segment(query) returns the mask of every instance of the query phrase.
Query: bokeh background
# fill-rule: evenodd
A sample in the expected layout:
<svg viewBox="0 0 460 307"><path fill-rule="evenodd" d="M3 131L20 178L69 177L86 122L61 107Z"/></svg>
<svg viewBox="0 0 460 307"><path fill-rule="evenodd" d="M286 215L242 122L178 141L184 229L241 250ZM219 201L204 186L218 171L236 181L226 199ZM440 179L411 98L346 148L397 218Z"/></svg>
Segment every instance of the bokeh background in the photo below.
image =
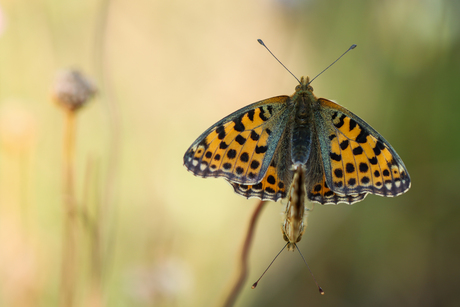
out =
<svg viewBox="0 0 460 307"><path fill-rule="evenodd" d="M321 297L298 253L283 252L254 291L250 287L284 244L280 230L281 204L269 203L260 216L249 260L250 276L235 306L457 306L460 299L460 186L458 178L460 171L460 2L452 0L335 1L331 0L175 1L102 1L0 0L0 306L55 306L59 304L64 220L62 158L64 115L51 101L50 93L57 71L68 68L80 68L98 87L100 94L78 113L75 186L80 213L78 217L77 281L74 306L219 306L236 269L240 247L257 200L247 200L235 194L223 179L199 179L186 171L181 160L186 149L208 126L237 109L264 98L293 93L297 82L255 41L260 37L296 76L316 75L352 44L359 45L313 83L316 95L335 100L359 115L387 138L405 162L412 179L412 190L396 198L369 197L356 205L317 206L310 215L308 228L299 246L326 294Z"/></svg>

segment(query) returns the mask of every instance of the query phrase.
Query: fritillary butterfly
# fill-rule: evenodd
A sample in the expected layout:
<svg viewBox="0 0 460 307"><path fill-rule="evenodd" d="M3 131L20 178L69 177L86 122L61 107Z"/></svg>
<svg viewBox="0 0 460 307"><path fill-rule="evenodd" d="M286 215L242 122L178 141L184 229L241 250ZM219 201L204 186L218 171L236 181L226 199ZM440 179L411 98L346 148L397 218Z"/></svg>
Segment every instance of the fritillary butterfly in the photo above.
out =
<svg viewBox="0 0 460 307"><path fill-rule="evenodd" d="M202 177L223 177L232 185L236 193L248 198L254 197L263 200L277 201L281 199L287 199L286 218L282 226L284 239L288 242L288 249L293 249L305 230L304 218L305 206L305 198L313 202L321 204L355 203L364 199L368 193L388 197L393 197L405 193L410 187L411 181L404 163L392 147L381 135L362 119L345 108L330 100L316 97L310 84L309 78L302 77L292 96L279 96L260 101L247 106L229 115L216 123L204 132L187 150L184 157L184 164L194 175Z"/></svg>

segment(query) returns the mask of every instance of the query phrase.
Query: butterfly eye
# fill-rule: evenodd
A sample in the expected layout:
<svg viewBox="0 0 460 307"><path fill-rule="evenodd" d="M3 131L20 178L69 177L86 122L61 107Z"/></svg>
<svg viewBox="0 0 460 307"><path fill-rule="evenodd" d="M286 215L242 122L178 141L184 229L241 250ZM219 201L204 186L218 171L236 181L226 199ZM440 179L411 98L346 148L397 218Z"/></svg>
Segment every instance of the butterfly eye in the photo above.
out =
<svg viewBox="0 0 460 307"><path fill-rule="evenodd" d="M301 85L300 84L296 86L295 89L296 92L301 90Z"/></svg>

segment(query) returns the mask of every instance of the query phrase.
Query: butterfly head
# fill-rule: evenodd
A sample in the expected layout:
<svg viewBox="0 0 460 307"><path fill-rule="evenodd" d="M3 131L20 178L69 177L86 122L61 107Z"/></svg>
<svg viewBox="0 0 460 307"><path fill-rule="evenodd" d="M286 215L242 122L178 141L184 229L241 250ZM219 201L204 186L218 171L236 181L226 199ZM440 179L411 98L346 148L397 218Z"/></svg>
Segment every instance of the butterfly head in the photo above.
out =
<svg viewBox="0 0 460 307"><path fill-rule="evenodd" d="M313 92L313 89L311 85L310 84L310 80L308 76L306 77L301 76L300 84L295 87L296 92L304 91Z"/></svg>

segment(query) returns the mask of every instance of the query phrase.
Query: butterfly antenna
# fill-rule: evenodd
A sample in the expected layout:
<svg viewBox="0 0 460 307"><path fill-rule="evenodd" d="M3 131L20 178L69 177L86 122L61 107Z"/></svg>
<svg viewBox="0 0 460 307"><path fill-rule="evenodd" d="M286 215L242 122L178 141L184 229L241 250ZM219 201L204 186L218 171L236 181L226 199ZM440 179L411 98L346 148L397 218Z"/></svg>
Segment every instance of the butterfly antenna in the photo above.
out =
<svg viewBox="0 0 460 307"><path fill-rule="evenodd" d="M284 249L285 249L288 243L287 242L285 246L283 246L283 247L280 251L271 262L267 268L260 277L252 286L251 288L254 289L257 287L258 283L268 270L274 262Z"/></svg>
<svg viewBox="0 0 460 307"><path fill-rule="evenodd" d="M310 272L312 277L313 277L314 281L316 284L321 295L324 295L325 292L323 290L319 285L310 268L303 255L297 245L297 244L295 245L298 251L307 267Z"/></svg>
<svg viewBox="0 0 460 307"><path fill-rule="evenodd" d="M300 80L281 62L270 50L264 43L261 39L258 39L257 41L268 50L273 57L290 73L299 83L300 84L301 84Z"/></svg>
<svg viewBox="0 0 460 307"><path fill-rule="evenodd" d="M332 63L317 75L311 80L310 81L308 84L311 84L313 80L314 80L324 72L328 69L334 64L348 52L353 49L357 47L357 46L358 45L354 44L347 49L349 50L347 50Z"/></svg>

